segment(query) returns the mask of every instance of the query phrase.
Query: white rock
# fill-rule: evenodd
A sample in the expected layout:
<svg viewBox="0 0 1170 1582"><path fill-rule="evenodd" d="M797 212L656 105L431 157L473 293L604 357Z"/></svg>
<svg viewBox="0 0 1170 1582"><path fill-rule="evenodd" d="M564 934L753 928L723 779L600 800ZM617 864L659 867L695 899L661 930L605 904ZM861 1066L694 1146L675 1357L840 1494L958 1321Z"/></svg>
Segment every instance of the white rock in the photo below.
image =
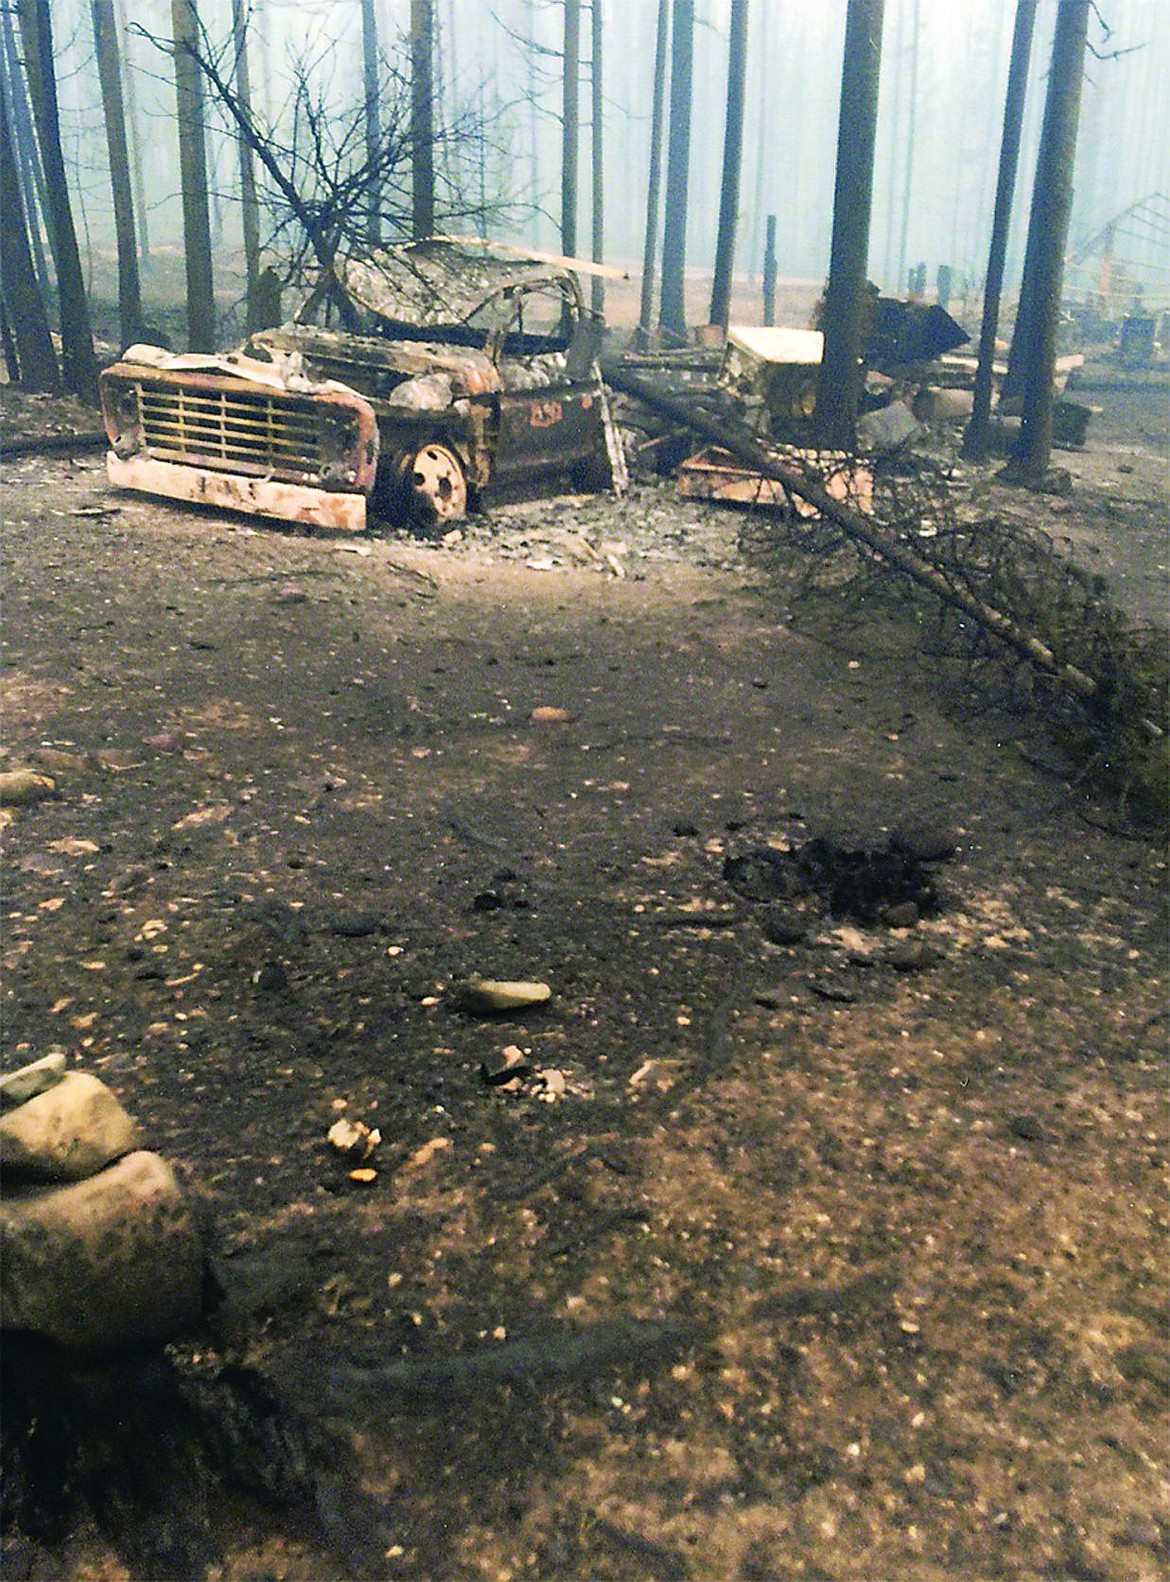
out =
<svg viewBox="0 0 1170 1582"><path fill-rule="evenodd" d="M462 984L457 991L459 1002L464 1008L473 1011L498 1012L525 1008L545 1003L551 998L551 988L547 983L521 980L513 981L491 980L475 977Z"/></svg>
<svg viewBox="0 0 1170 1582"><path fill-rule="evenodd" d="M139 1147L139 1130L108 1087L90 1073L74 1071L17 1107L0 1115L0 1165L6 1175L11 1172L45 1181L77 1181L95 1174L112 1161Z"/></svg>
<svg viewBox="0 0 1170 1582"><path fill-rule="evenodd" d="M18 1069L0 1076L0 1107L9 1108L23 1104L29 1099L55 1085L64 1077L66 1069L65 1055L61 1052L52 1052Z"/></svg>

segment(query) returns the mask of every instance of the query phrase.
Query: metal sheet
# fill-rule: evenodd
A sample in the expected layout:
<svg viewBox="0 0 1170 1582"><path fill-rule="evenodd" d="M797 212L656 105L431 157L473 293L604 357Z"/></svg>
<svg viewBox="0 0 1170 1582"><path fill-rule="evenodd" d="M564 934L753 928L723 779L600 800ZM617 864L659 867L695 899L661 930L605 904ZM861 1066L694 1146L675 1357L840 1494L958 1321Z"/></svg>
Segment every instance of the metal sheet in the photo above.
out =
<svg viewBox="0 0 1170 1582"><path fill-rule="evenodd" d="M422 329L464 326L489 300L512 288L546 282L579 298L580 288L570 270L532 258L502 258L485 249L477 251L444 242L430 241L339 257L333 270L352 301L383 318Z"/></svg>
<svg viewBox="0 0 1170 1582"><path fill-rule="evenodd" d="M821 331L784 328L732 325L728 331L727 340L729 345L736 346L763 362L773 364L812 366L819 365L822 359L824 337Z"/></svg>
<svg viewBox="0 0 1170 1582"><path fill-rule="evenodd" d="M227 509L350 532L364 531L366 524L366 500L363 494L341 493L263 479L219 473L206 469L136 457L121 459L113 451L107 452L107 475L113 485L220 509Z"/></svg>
<svg viewBox="0 0 1170 1582"><path fill-rule="evenodd" d="M744 465L727 451L711 445L681 464L678 474L679 493L684 497L709 499L732 503L778 506L804 518L816 518L819 514L814 506L790 493L780 482L767 478ZM789 451L784 458L791 463L811 465L828 493L866 515L873 514L873 475L869 469L852 462L842 455L838 461L815 452Z"/></svg>

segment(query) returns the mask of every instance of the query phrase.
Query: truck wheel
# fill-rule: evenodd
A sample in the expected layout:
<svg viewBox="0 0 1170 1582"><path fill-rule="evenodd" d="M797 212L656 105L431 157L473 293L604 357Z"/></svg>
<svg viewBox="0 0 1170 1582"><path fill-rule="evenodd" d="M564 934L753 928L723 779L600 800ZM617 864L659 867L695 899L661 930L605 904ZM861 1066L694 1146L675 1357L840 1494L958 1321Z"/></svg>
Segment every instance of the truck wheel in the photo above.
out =
<svg viewBox="0 0 1170 1582"><path fill-rule="evenodd" d="M468 495L466 479L459 459L449 448L437 442L429 442L403 461L402 476L407 511L412 524L425 529L460 520L466 515Z"/></svg>

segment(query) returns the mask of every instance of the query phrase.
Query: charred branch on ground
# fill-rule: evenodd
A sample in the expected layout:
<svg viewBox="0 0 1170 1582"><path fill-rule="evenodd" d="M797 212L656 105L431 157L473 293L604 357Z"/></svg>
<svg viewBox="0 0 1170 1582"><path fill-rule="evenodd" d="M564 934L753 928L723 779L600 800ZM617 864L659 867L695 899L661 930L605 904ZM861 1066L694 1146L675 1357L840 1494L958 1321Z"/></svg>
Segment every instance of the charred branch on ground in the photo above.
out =
<svg viewBox="0 0 1170 1582"><path fill-rule="evenodd" d="M1143 828L1163 828L1170 777L1170 671L1163 633L1131 626L1109 598L1106 583L1087 574L1044 533L973 512L944 469L916 456L875 470L874 511L868 515L830 493L813 456L800 466L726 413L666 393L626 369L611 365L606 375L613 386L691 431L715 442L791 496L816 508L815 521L770 512L757 518L767 545L782 541L810 551L797 579L798 599L831 589L835 622L852 602L860 607L894 587L914 602L933 629L935 651L961 658L967 678L985 696L992 677L999 693L1025 696L1055 731L1075 781L1115 797L1119 817ZM841 471L841 456L835 453L831 470Z"/></svg>

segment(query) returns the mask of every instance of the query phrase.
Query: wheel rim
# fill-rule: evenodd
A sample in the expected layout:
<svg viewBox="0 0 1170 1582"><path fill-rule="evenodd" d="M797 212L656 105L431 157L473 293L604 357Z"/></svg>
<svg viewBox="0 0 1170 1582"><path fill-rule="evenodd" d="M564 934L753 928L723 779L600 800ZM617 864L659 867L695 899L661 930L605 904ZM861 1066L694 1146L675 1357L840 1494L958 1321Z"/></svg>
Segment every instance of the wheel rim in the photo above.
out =
<svg viewBox="0 0 1170 1582"><path fill-rule="evenodd" d="M409 492L412 515L426 523L455 521L465 517L467 501L467 485L459 459L446 447L435 442L424 446L409 460L404 474Z"/></svg>

